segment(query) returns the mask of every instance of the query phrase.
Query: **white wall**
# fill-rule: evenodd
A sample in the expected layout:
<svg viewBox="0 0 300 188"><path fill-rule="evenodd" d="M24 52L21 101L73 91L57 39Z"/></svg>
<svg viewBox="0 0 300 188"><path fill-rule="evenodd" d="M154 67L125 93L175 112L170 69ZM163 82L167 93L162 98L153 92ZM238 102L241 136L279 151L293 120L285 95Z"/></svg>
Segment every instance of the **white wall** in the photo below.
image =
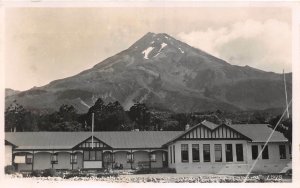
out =
<svg viewBox="0 0 300 188"><path fill-rule="evenodd" d="M5 145L5 166L10 165L12 165L12 146L10 145Z"/></svg>
<svg viewBox="0 0 300 188"><path fill-rule="evenodd" d="M244 174L248 172L251 167L254 161L252 160L251 145L253 144L243 140L221 140L193 141L178 141L171 146L175 145L175 164L170 162L171 159L169 157L169 168L176 168L177 173L202 173L225 174ZM269 147L269 158L267 161L266 159L262 160L261 157L258 161L257 164L253 170L255 172L280 172L291 161L288 150L288 145L286 144L287 159L279 159L279 143L270 143L268 147ZM181 144L188 144L189 148L189 163L181 163ZM199 144L200 152L200 162L192 162L192 144ZM222 144L222 162L215 162L214 149L214 144ZM211 162L203 162L203 144L210 144ZM233 152L233 162L226 162L225 144L232 144ZM244 161L240 162L236 161L236 144L243 144L243 149ZM259 150L261 147L261 142L259 145Z"/></svg>

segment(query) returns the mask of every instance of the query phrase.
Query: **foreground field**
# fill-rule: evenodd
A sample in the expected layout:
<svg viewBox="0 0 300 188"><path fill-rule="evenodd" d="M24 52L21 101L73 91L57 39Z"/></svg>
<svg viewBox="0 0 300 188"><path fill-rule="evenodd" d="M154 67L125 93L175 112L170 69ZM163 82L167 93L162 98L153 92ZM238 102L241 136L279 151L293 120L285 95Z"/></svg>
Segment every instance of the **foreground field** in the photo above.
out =
<svg viewBox="0 0 300 188"><path fill-rule="evenodd" d="M240 176L226 175L210 175L188 174L151 174L129 175L120 175L116 177L99 177L92 175L88 177L73 177L68 179L60 177L28 177L24 178L20 176L16 175L6 175L6 179L15 180L19 180L39 182L51 182L72 181L95 181L109 183L242 183L245 177L244 175ZM252 175L248 178L247 183L287 183L292 182L291 176L273 175Z"/></svg>

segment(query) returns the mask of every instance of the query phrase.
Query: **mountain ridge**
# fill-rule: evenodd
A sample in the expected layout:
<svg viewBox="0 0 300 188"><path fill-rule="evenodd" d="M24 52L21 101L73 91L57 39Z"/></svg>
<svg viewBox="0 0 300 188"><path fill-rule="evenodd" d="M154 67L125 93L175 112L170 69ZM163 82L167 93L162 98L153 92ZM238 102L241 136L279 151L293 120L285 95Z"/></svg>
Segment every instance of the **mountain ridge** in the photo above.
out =
<svg viewBox="0 0 300 188"><path fill-rule="evenodd" d="M159 106L175 112L183 112L202 111L219 109L226 110L242 110L255 109L260 110L264 109L281 107L284 103L283 80L281 74L259 70L249 66L242 66L232 65L199 49L190 46L166 34L162 33L157 34L149 32L126 49L98 63L91 68L69 77L53 81L46 85L25 91L6 97L6 105L16 100L26 107L37 109L56 109L62 104L71 104L78 108L80 112L85 112L93 103L97 98L102 97L106 102L118 100L127 110L136 102L144 102L150 106ZM289 97L291 97L291 91L292 73L286 73Z"/></svg>

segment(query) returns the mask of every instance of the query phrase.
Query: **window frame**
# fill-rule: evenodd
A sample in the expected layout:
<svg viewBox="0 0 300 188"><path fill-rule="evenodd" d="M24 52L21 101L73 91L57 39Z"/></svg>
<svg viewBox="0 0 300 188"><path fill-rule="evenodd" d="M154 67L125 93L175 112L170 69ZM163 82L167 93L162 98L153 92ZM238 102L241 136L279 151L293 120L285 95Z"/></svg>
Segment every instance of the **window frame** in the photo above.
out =
<svg viewBox="0 0 300 188"><path fill-rule="evenodd" d="M132 153L128 152L126 155L126 159L127 163L134 163L134 153ZM129 156L131 157L128 157Z"/></svg>
<svg viewBox="0 0 300 188"><path fill-rule="evenodd" d="M78 158L78 157L77 153L71 153L70 156L70 164L77 164Z"/></svg>
<svg viewBox="0 0 300 188"><path fill-rule="evenodd" d="M181 144L181 162L184 163L188 163L189 161L189 149L188 144Z"/></svg>
<svg viewBox="0 0 300 188"><path fill-rule="evenodd" d="M258 159L259 152L258 151L258 145L251 145L251 152L252 160L254 160ZM257 151L256 152L256 156L254 156L254 149L255 147Z"/></svg>
<svg viewBox="0 0 300 188"><path fill-rule="evenodd" d="M33 162L33 154L29 153L26 153L25 156L25 164L32 164ZM27 156L31 156L31 158L29 157ZM29 160L30 160L30 161L29 162Z"/></svg>
<svg viewBox="0 0 300 188"><path fill-rule="evenodd" d="M231 144L225 144L225 156L226 162L233 162L233 145ZM231 146L230 151L231 152L228 152L229 148L228 150L227 146Z"/></svg>
<svg viewBox="0 0 300 188"><path fill-rule="evenodd" d="M203 162L211 162L211 155L210 148L210 144L203 144ZM208 150L205 150L205 146L207 146ZM205 158L208 156L210 158Z"/></svg>
<svg viewBox="0 0 300 188"><path fill-rule="evenodd" d="M53 164L58 164L58 153L51 153L50 160L52 165Z"/></svg>
<svg viewBox="0 0 300 188"><path fill-rule="evenodd" d="M243 162L244 160L244 153L243 148L244 150L243 144L236 144L236 158L237 162ZM239 156L238 153L239 155L238 149L239 147L237 146L241 146L240 150L241 148L240 152L241 150L241 159L243 160L239 160Z"/></svg>
<svg viewBox="0 0 300 188"><path fill-rule="evenodd" d="M195 162L200 162L200 148L199 144L192 144L192 161ZM195 159L195 154L197 154L198 159Z"/></svg>
<svg viewBox="0 0 300 188"><path fill-rule="evenodd" d="M262 159L264 160L268 160L269 158L269 153L268 146L267 144L262 152ZM263 149L264 145L261 145L261 149Z"/></svg>
<svg viewBox="0 0 300 188"><path fill-rule="evenodd" d="M214 144L215 160L215 162L222 162L223 158L222 157L222 144ZM220 160L217 160L216 157L216 151L220 151L221 155ZM218 148L215 146L220 146L220 150L215 150Z"/></svg>
<svg viewBox="0 0 300 188"><path fill-rule="evenodd" d="M86 161L103 161L103 152L100 150L83 150L83 160ZM87 160L85 154L88 153L88 158ZM94 156L91 155L91 153L95 153ZM95 157L96 158L91 159L91 157ZM100 159L98 158L98 154L100 157ZM100 153L101 153L100 156L99 153Z"/></svg>
<svg viewBox="0 0 300 188"><path fill-rule="evenodd" d="M156 162L156 157L157 159L156 154L157 153L150 153L150 161L152 162ZM153 156L154 156L154 157L153 158Z"/></svg>
<svg viewBox="0 0 300 188"><path fill-rule="evenodd" d="M287 159L286 148L287 147L283 144L280 144L279 147L279 155L280 159ZM282 158L281 154L281 151L285 152L282 154L284 154ZM282 148L281 149L282 145L284 150L281 150Z"/></svg>

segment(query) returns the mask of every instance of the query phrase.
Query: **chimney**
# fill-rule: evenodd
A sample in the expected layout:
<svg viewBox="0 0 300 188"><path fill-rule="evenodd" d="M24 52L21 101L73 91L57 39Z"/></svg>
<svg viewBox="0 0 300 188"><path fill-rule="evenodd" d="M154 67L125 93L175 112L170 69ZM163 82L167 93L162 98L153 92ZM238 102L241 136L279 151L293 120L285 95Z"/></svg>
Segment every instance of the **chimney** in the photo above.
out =
<svg viewBox="0 0 300 188"><path fill-rule="evenodd" d="M232 124L232 120L230 119L225 119L225 124L227 125L231 125Z"/></svg>
<svg viewBox="0 0 300 188"><path fill-rule="evenodd" d="M188 130L190 127L190 125L188 124L185 125L185 130Z"/></svg>

